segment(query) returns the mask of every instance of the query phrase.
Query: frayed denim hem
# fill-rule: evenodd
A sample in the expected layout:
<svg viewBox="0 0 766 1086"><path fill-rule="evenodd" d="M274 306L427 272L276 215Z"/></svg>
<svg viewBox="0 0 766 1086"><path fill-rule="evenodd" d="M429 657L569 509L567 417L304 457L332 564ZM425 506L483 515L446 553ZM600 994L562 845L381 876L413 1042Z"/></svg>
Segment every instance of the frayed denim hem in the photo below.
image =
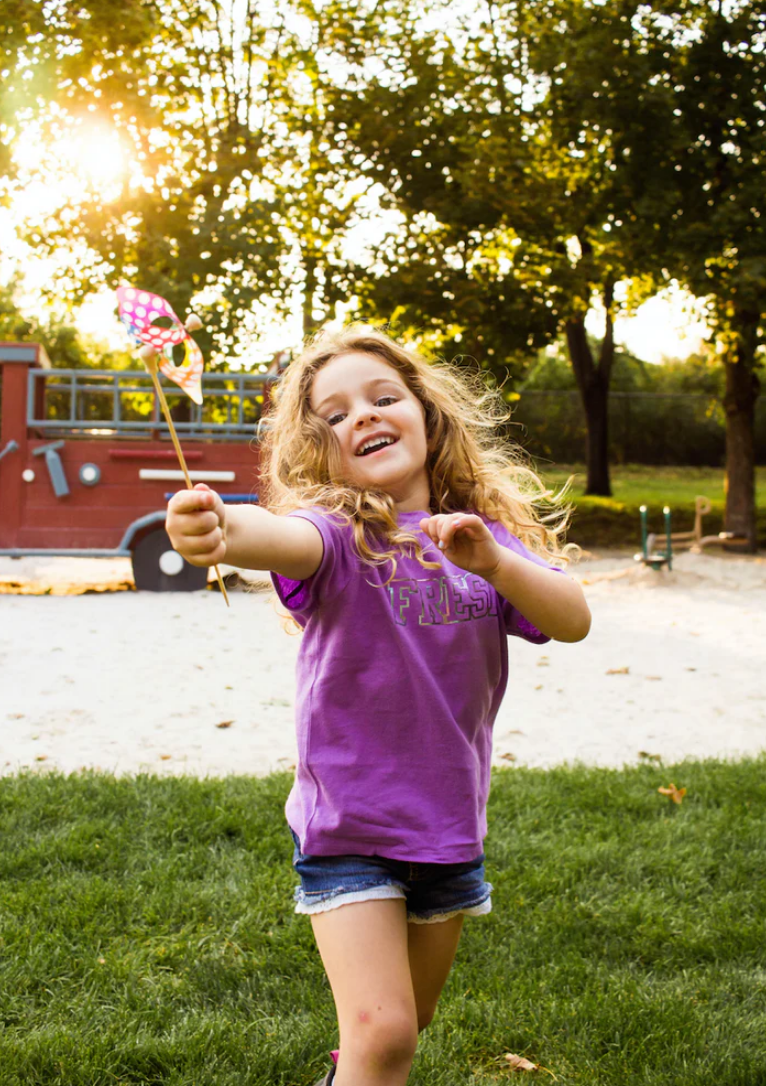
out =
<svg viewBox="0 0 766 1086"><path fill-rule="evenodd" d="M405 899L405 893L397 886L385 885L362 890L335 894L325 900L308 905L303 901L298 901L294 910L296 914L313 915L324 913L348 904L374 900ZM491 897L475 905L443 913L438 913L428 917L421 917L413 913L408 913L407 918L408 922L419 924L432 924L446 921L459 915L474 916L486 915L492 911Z"/></svg>

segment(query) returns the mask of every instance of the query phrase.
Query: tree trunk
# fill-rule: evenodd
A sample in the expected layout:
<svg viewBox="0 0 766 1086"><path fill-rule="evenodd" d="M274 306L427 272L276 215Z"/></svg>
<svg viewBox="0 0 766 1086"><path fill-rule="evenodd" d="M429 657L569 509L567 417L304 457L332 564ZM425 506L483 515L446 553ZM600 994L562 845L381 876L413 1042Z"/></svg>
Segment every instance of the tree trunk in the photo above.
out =
<svg viewBox="0 0 766 1086"><path fill-rule="evenodd" d="M604 294L604 301L607 313L605 334L597 367L594 363L593 355L587 339L584 315L573 318L566 323L565 329L570 357L585 411L587 434L586 439L587 495L612 496L609 469L608 421L608 406L609 386L614 355L612 304L612 285L607 283Z"/></svg>
<svg viewBox="0 0 766 1086"><path fill-rule="evenodd" d="M585 393L585 401L586 423L588 431L586 445L587 467L587 483L585 493L589 495L612 496L609 468L608 449L608 390L599 379L595 379Z"/></svg>
<svg viewBox="0 0 766 1086"><path fill-rule="evenodd" d="M725 550L737 553L757 553L754 450L754 407L760 390L760 383L754 371L757 340L758 314L740 313L738 317L738 340L733 354L725 360L726 390L724 401L726 416L726 490L725 530L745 538L747 543L736 546L726 546Z"/></svg>

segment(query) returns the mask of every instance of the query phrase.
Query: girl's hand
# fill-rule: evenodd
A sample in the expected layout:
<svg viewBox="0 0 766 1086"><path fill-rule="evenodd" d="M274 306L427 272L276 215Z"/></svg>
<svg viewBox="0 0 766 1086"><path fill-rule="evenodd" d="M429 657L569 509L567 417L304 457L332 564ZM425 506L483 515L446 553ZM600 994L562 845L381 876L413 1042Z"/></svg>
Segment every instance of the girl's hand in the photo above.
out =
<svg viewBox="0 0 766 1086"><path fill-rule="evenodd" d="M220 496L203 483L197 483L193 490L184 490L175 494L169 501L166 522L166 530L173 546L191 565L208 567L223 561L226 551L225 525L227 512Z"/></svg>
<svg viewBox="0 0 766 1086"><path fill-rule="evenodd" d="M437 546L451 562L463 569L489 579L499 566L502 551L500 547L480 517L473 514L441 514L420 520L421 529Z"/></svg>

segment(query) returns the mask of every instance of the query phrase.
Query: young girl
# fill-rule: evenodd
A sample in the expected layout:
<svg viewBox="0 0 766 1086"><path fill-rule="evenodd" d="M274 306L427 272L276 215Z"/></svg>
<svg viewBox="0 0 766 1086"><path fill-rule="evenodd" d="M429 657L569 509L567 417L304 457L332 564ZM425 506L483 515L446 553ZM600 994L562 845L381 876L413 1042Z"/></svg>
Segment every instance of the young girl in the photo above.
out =
<svg viewBox="0 0 766 1086"><path fill-rule="evenodd" d="M245 569L270 570L277 595L304 632L297 665L298 767L285 812L294 844L296 913L308 914L336 1004L341 1043L322 1086L405 1086L420 1032L431 1020L456 952L464 917L489 913L492 885L484 881L486 810L490 781L492 728L507 682L507 635L535 643L579 641L589 633L590 613L579 584L549 562L567 560L576 547L559 545L570 509L539 518L534 506L551 495L522 463L520 449L504 450L495 433L505 409L496 393L445 365L428 362L375 329L353 324L337 334L323 333L289 366L276 391L262 450L266 506L227 506L203 484L175 495L168 505L167 529L175 548L193 565L231 564Z"/></svg>

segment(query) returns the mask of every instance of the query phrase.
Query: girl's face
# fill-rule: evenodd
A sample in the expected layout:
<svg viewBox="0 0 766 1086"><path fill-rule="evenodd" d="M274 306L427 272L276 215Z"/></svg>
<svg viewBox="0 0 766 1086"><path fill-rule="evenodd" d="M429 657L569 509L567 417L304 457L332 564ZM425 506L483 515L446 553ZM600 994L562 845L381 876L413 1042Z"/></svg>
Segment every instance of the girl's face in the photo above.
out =
<svg viewBox="0 0 766 1086"><path fill-rule="evenodd" d="M396 369L377 356L364 352L351 352L335 358L322 367L314 377L310 395L310 404L313 411L331 426L339 444L344 476L352 484L383 490L392 495L399 511L430 510L430 489L426 468L427 446L424 409Z"/></svg>

